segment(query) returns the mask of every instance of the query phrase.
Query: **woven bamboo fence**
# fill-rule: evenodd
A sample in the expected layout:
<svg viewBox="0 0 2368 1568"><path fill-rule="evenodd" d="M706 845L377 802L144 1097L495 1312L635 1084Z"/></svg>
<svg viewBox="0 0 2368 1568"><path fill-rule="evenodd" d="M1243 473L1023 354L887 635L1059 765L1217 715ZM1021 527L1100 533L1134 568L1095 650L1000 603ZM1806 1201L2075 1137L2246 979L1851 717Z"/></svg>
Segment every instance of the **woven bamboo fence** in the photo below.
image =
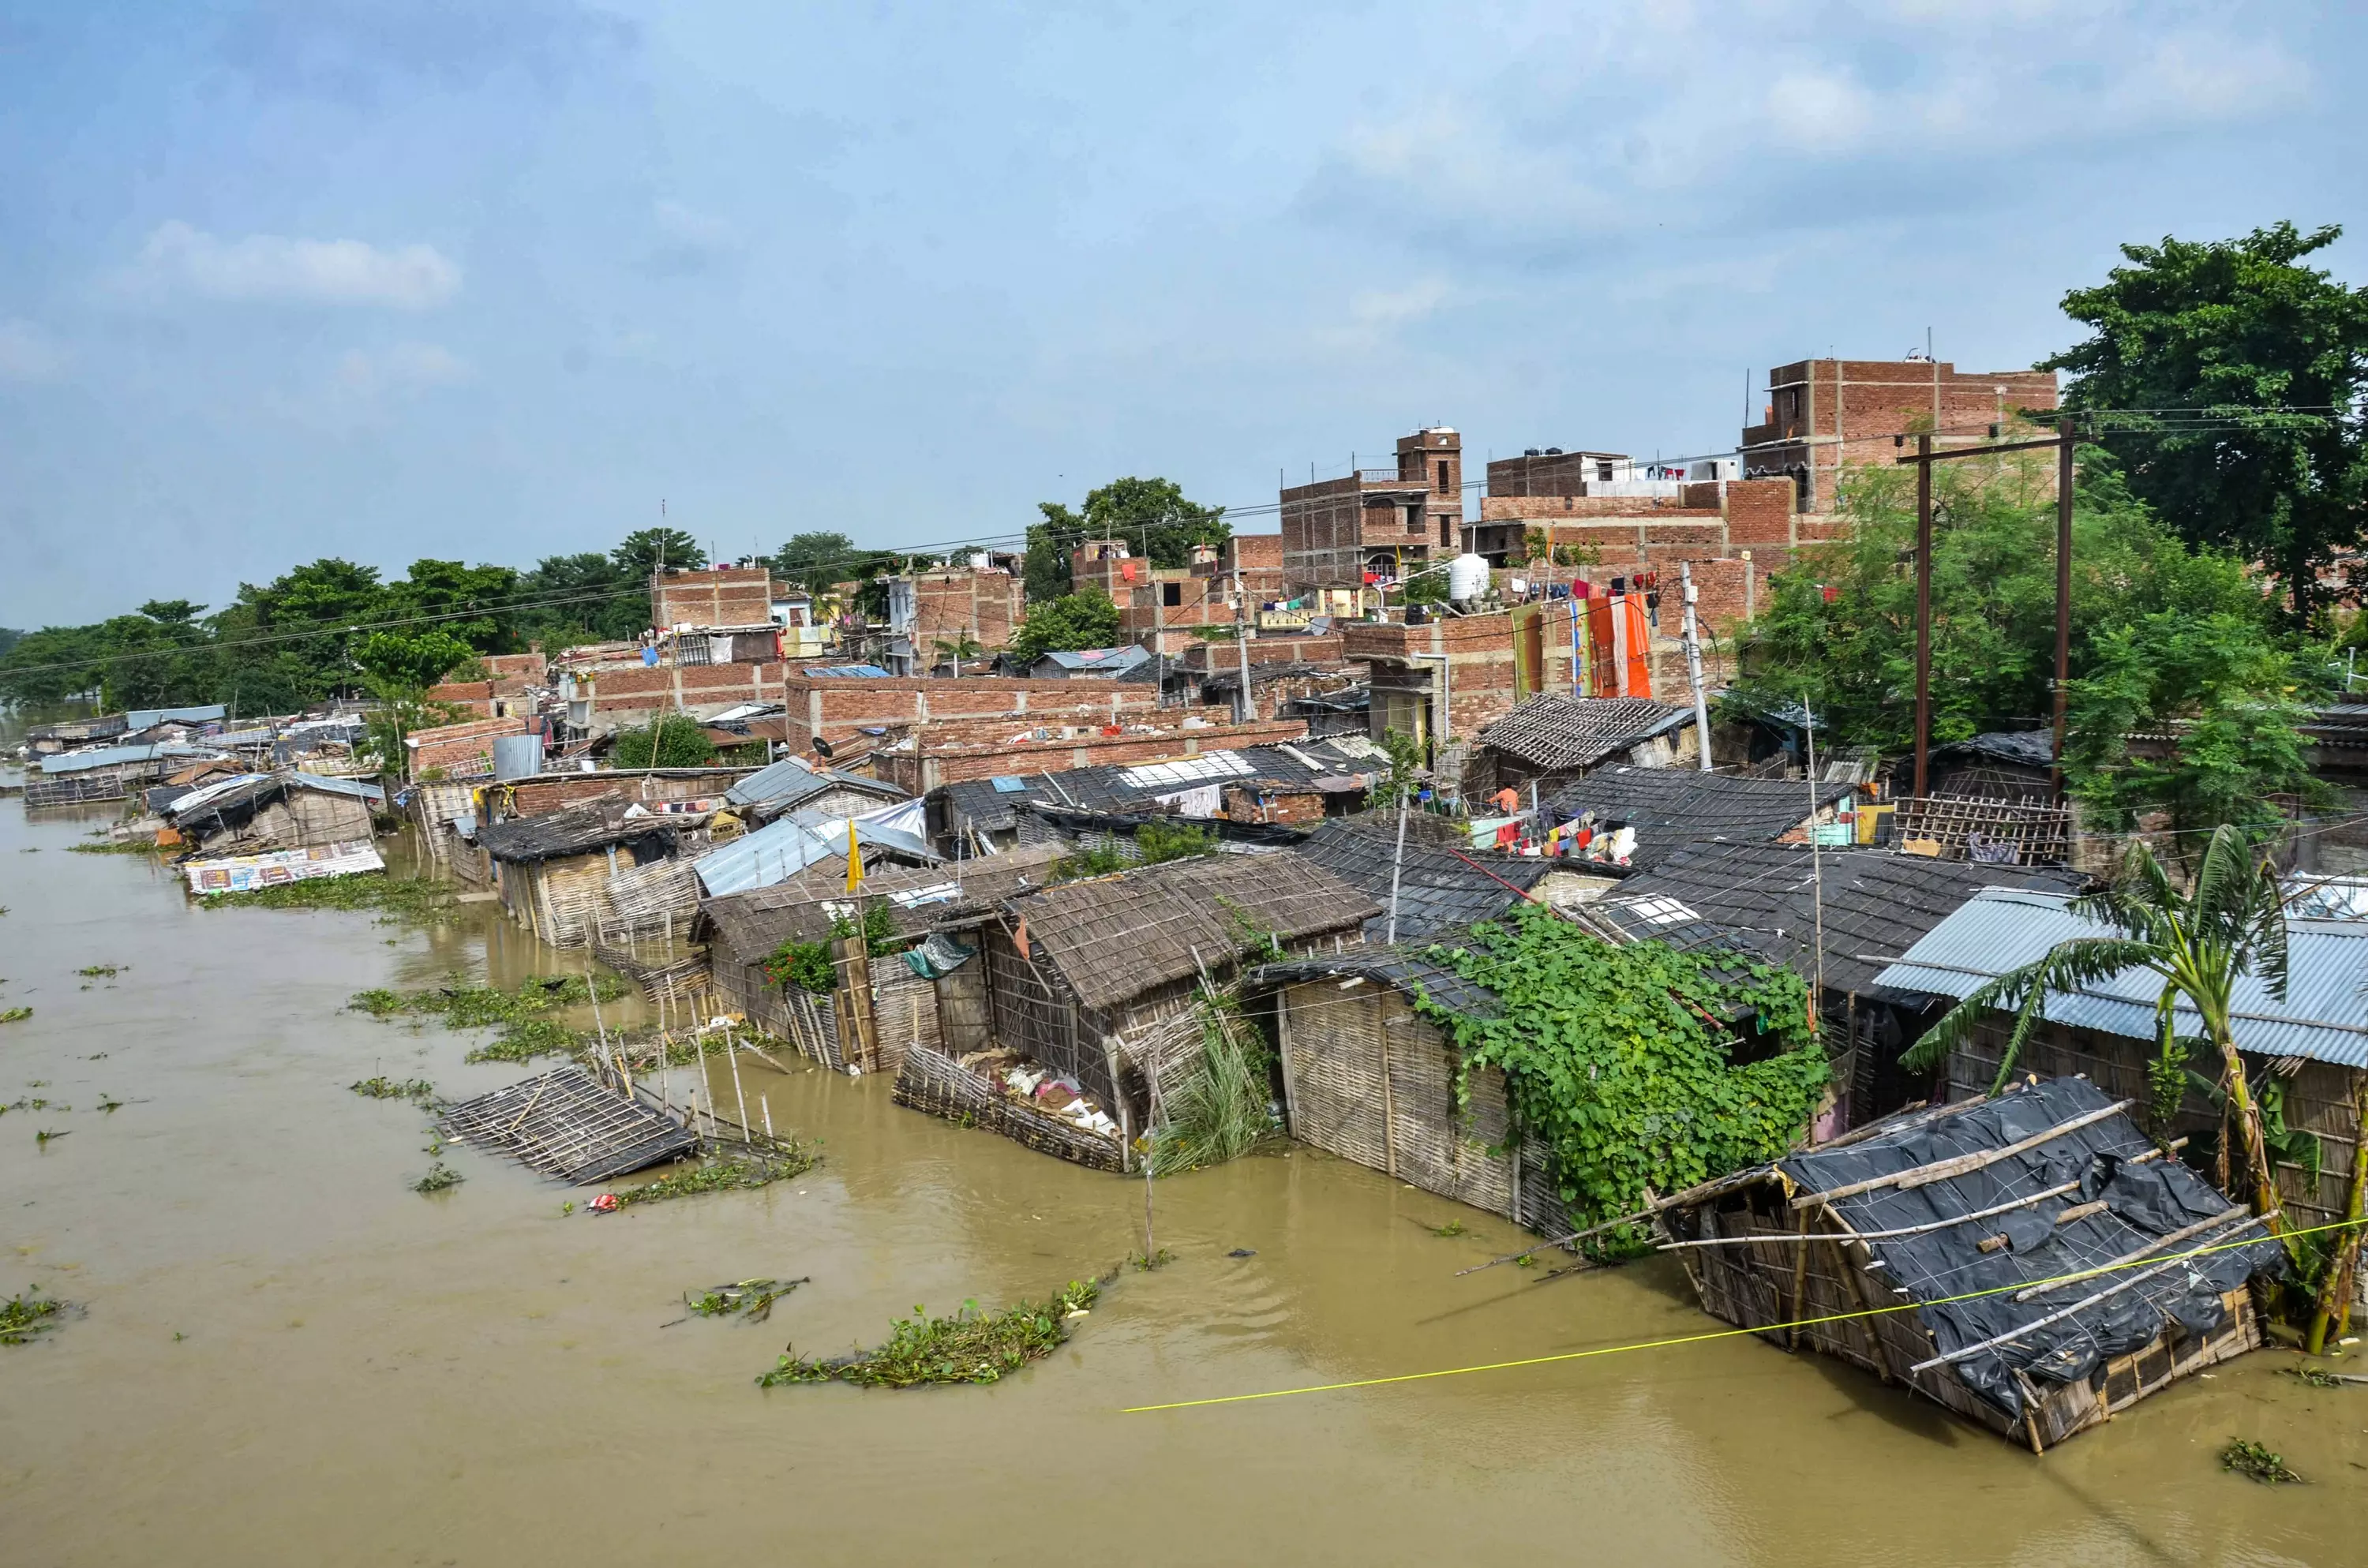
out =
<svg viewBox="0 0 2368 1568"><path fill-rule="evenodd" d="M999 1133L1030 1148L1094 1169L1121 1173L1126 1166L1121 1141L1084 1130L1066 1119L1009 1096L988 1072L957 1060L928 1045L908 1048L893 1093L895 1103L966 1125Z"/></svg>

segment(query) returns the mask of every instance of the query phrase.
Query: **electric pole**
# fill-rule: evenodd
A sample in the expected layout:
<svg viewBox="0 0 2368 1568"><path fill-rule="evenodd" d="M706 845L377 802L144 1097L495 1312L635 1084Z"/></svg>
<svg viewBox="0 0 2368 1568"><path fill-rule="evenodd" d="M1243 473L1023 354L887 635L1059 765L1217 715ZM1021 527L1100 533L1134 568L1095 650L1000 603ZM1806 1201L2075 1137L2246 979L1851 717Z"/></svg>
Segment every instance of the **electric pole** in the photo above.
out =
<svg viewBox="0 0 2368 1568"><path fill-rule="evenodd" d="M1691 579L1690 562L1681 562L1682 632L1694 710L1697 735L1699 769L1706 773L1712 771L1711 739L1707 720L1704 687L1697 630L1697 590Z"/></svg>

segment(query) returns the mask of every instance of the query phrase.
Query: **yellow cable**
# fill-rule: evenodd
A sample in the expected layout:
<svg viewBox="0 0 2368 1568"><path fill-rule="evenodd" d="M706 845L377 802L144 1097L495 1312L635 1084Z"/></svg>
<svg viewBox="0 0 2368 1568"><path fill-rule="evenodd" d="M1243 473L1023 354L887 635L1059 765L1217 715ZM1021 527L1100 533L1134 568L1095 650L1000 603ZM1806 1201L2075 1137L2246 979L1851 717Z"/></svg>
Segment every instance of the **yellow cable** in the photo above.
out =
<svg viewBox="0 0 2368 1568"><path fill-rule="evenodd" d="M1568 1361L1752 1335L1761 1335L1949 1304L2083 1278L2127 1268L2156 1267L2168 1262L2282 1240L2266 1234L2242 1241L2219 1244L2185 1252L2154 1255L2107 1269L2085 1269L2043 1280L2024 1280L1929 1301L1912 1301L1779 1324L1726 1329L1493 1363L1262 1392L1123 1408L1121 1414L1139 1414L1244 1403L1304 1394L1378 1386ZM2346 1221L2283 1233L2293 1237L2344 1229L2367 1221Z"/></svg>

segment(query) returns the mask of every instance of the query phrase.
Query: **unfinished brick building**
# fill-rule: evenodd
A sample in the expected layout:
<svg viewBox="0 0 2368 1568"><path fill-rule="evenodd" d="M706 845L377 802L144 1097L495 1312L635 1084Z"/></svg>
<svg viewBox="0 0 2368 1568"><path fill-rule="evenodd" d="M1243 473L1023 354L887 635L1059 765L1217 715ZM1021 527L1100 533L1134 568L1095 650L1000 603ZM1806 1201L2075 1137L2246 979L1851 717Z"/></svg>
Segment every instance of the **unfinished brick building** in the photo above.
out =
<svg viewBox="0 0 2368 1568"><path fill-rule="evenodd" d="M1886 361L1827 359L1801 361L1771 369L1763 423L1743 428L1741 437L1746 478L1783 477L1794 484L1800 511L1827 513L1835 509L1841 475L1854 465L1893 465L1898 453L1892 437L1899 433L1932 432L1940 448L1980 444L1992 425L2009 422L2020 410L2050 411L2058 403L2055 372L2029 370L1960 372L1949 362L1920 358Z"/></svg>
<svg viewBox="0 0 2368 1568"><path fill-rule="evenodd" d="M1105 764L1133 766L1201 754L1305 740L1306 725L1299 720L1237 723L1168 710L1156 726L1133 718L1112 735L1087 716L1073 716L1065 724L1057 714L1029 715L1036 722L977 720L939 721L916 729L872 756L874 777L918 795L944 785L990 777L1051 772Z"/></svg>
<svg viewBox="0 0 2368 1568"><path fill-rule="evenodd" d="M1024 582L1013 566L991 559L985 563L967 563L889 578L889 663L902 673L925 673L940 659L938 643L957 644L966 639L987 655L1007 648L1026 612Z"/></svg>
<svg viewBox="0 0 2368 1568"><path fill-rule="evenodd" d="M917 676L874 677L817 675L791 669L773 689L785 705L785 741L792 754L811 751L817 737L836 755L843 750L862 751L918 726L964 720L1068 723L1136 722L1157 706L1158 687L1148 682L1041 680L992 676L957 678Z"/></svg>
<svg viewBox="0 0 2368 1568"><path fill-rule="evenodd" d="M1461 549L1463 519L1461 437L1454 429L1439 426L1399 438L1394 469L1360 469L1346 476L1281 490L1281 552L1285 592L1295 596L1306 591L1359 590L1370 580L1394 580L1434 560L1450 558Z"/></svg>
<svg viewBox="0 0 2368 1568"><path fill-rule="evenodd" d="M1099 586L1120 608L1120 642L1173 655L1185 652L1201 641L1193 628L1231 628L1236 618L1237 597L1241 616L1255 627L1262 606L1283 597L1281 535L1234 536L1215 545L1196 546L1189 566L1161 569L1134 555L1125 540L1085 540L1072 553L1072 584Z"/></svg>
<svg viewBox="0 0 2368 1568"><path fill-rule="evenodd" d="M652 574L653 624L659 629L684 628L705 630L771 628L773 594L769 570L760 566L719 568L696 571L674 570Z"/></svg>

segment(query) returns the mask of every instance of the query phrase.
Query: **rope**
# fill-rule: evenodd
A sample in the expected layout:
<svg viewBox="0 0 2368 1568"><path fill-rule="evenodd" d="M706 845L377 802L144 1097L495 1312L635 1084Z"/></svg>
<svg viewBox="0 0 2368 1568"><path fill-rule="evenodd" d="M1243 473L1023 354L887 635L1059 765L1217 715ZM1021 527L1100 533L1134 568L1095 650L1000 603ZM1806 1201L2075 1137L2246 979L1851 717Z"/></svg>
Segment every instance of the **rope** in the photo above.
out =
<svg viewBox="0 0 2368 1568"><path fill-rule="evenodd" d="M1306 1394L1395 1384L1543 1365L1745 1336L1792 1331L1982 1299L2077 1278L2091 1278L2100 1271L2089 1269L2061 1277L2055 1281L2020 1281L1930 1301L1912 1301L1748 1327L1736 1327L1479 1365L1121 1408L1121 1414L1139 1414L1238 1403ZM2244 1247L2271 1244L2261 1237L2240 1242L2217 1244L2178 1254L2152 1256L2120 1267L2146 1267ZM2347 1229L2368 1221L2348 1220L2283 1233L2290 1238Z"/></svg>

